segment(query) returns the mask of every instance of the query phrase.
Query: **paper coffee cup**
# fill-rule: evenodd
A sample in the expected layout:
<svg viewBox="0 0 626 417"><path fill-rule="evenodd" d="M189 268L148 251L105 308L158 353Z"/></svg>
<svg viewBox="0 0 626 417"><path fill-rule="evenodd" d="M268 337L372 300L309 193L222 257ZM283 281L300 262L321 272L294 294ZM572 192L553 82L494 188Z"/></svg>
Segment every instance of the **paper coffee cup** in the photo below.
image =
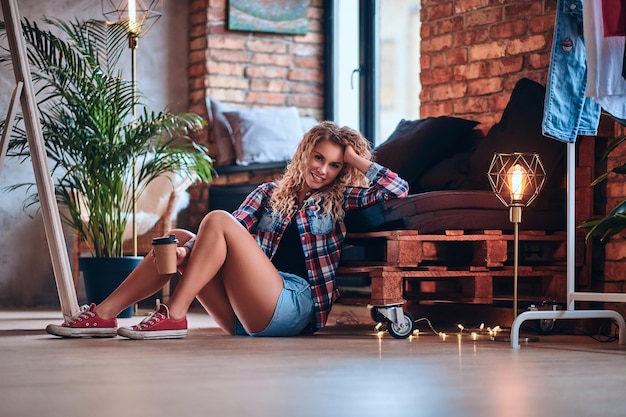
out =
<svg viewBox="0 0 626 417"><path fill-rule="evenodd" d="M176 252L178 240L174 234L169 235L169 236L154 238L152 242L152 246L154 250L156 261L157 270L159 274L173 274L177 272L176 257Z"/></svg>

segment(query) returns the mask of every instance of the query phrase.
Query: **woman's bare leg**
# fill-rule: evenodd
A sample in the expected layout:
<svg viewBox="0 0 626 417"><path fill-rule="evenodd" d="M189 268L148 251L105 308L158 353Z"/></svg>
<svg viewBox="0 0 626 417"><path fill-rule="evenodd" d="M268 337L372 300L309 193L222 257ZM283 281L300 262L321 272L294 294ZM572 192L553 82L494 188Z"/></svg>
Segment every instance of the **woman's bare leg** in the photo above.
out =
<svg viewBox="0 0 626 417"><path fill-rule="evenodd" d="M186 313L196 295L203 305L211 305L211 290L224 291L232 309L249 332L257 332L263 330L269 323L273 315L278 299L283 288L283 282L278 272L250 234L230 213L219 210L208 213L201 223L193 250L185 266L184 272L168 304L170 316L174 319L181 319ZM217 321L230 325L234 317L221 317L215 317ZM224 286L208 285L216 276L220 276ZM212 294L223 302L223 293ZM219 308L227 314L228 310L223 305ZM210 306L208 310L213 312L217 309ZM232 328L225 328L227 332L232 332Z"/></svg>
<svg viewBox="0 0 626 417"><path fill-rule="evenodd" d="M115 317L123 310L127 307L136 303L154 294L166 284L172 277L172 275L162 275L158 274L152 253L149 253L117 289L97 306L95 310L101 318L111 318ZM179 245L181 245L194 236L191 232L181 229L174 229L167 234L175 234L179 241Z"/></svg>

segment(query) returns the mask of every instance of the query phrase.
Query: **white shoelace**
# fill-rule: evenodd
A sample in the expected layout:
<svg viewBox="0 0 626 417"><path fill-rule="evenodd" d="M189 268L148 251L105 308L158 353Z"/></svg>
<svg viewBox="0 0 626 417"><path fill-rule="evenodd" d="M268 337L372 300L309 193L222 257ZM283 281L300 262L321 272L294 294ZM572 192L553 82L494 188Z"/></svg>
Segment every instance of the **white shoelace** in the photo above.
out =
<svg viewBox="0 0 626 417"><path fill-rule="evenodd" d="M67 321L68 324L72 324L77 322L81 322L82 320L86 320L90 318L95 316L95 315L90 309L90 305L85 304L81 306L79 311Z"/></svg>
<svg viewBox="0 0 626 417"><path fill-rule="evenodd" d="M136 324L137 329L144 329L149 327L163 320L167 319L166 315L160 312L160 310L162 305L159 299L156 299L156 305L155 310L150 315L145 318L137 325ZM163 305L166 310L167 312L167 306Z"/></svg>

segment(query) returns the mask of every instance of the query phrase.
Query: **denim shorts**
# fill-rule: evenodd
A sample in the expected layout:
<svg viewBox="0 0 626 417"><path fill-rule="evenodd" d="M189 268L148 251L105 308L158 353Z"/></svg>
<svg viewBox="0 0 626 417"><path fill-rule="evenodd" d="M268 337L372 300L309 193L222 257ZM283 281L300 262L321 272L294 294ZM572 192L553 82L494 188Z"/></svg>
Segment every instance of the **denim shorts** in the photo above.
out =
<svg viewBox="0 0 626 417"><path fill-rule="evenodd" d="M274 314L268 326L262 331L255 333L251 333L247 332L237 317L235 317L235 335L245 336L266 337L277 337L294 336L300 334L307 326L313 318L313 304L310 287L308 283L305 279L293 274L283 272L279 272L284 281L284 287L278 299Z"/></svg>

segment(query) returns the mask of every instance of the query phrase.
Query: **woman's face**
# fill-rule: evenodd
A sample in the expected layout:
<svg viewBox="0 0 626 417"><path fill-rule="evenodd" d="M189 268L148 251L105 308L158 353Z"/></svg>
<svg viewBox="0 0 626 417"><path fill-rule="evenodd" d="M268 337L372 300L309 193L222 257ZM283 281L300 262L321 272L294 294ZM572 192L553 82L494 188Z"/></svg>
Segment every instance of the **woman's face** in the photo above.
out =
<svg viewBox="0 0 626 417"><path fill-rule="evenodd" d="M342 146L329 140L321 140L314 148L309 157L305 168L304 177L305 183L303 186L303 192L306 193L313 190L317 190L329 184L334 181L341 171L344 165L344 151Z"/></svg>

